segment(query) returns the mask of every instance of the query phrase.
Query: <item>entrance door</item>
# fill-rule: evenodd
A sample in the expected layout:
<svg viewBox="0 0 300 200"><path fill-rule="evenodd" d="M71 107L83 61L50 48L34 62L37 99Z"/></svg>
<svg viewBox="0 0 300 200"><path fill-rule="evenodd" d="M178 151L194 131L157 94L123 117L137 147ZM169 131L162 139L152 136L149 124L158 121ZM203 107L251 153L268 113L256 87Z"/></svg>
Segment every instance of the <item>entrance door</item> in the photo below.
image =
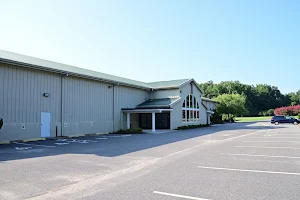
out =
<svg viewBox="0 0 300 200"><path fill-rule="evenodd" d="M155 119L156 129L170 129L170 113L156 113Z"/></svg>
<svg viewBox="0 0 300 200"><path fill-rule="evenodd" d="M144 114L139 114L139 127L143 129L151 129L152 127L152 117L151 113L142 113Z"/></svg>
<svg viewBox="0 0 300 200"><path fill-rule="evenodd" d="M156 113L155 116L155 128L158 129L170 129L170 113ZM141 113L143 114L139 114L139 127L143 129L151 129L152 127L152 114L150 113Z"/></svg>
<svg viewBox="0 0 300 200"><path fill-rule="evenodd" d="M47 112L41 112L41 137L50 137L50 126L51 118L51 114Z"/></svg>

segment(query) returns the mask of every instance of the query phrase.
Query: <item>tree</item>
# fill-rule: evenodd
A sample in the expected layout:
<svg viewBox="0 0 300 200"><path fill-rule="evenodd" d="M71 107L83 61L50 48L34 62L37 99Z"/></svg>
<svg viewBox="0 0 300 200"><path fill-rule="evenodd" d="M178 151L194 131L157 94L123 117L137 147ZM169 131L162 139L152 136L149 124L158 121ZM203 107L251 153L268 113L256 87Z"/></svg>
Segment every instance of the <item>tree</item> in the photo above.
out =
<svg viewBox="0 0 300 200"><path fill-rule="evenodd" d="M217 108L217 112L219 113L231 115L235 116L239 116L244 115L248 113L248 111L245 106L246 101L246 97L244 95L236 94L223 94L214 99L218 101Z"/></svg>
<svg viewBox="0 0 300 200"><path fill-rule="evenodd" d="M278 87L270 85L265 84L261 84L253 85L243 84L238 81L224 81L217 84L212 81L208 81L210 82L199 84L199 85L204 91L203 96L210 98L216 98L220 95L227 94L238 94L242 95L246 97L246 101L245 106L248 111L247 116L257 116L260 112L260 115L268 115L266 112L270 109L272 109L285 106L294 105L300 104L300 90L295 93L290 93L286 95L283 95L278 88Z"/></svg>
<svg viewBox="0 0 300 200"><path fill-rule="evenodd" d="M270 116L274 115L274 109L269 109L267 112L268 115Z"/></svg>
<svg viewBox="0 0 300 200"><path fill-rule="evenodd" d="M292 92L287 94L286 97L290 99L291 104L289 105L299 105L300 103L300 90L298 90L298 91L294 93L295 92Z"/></svg>

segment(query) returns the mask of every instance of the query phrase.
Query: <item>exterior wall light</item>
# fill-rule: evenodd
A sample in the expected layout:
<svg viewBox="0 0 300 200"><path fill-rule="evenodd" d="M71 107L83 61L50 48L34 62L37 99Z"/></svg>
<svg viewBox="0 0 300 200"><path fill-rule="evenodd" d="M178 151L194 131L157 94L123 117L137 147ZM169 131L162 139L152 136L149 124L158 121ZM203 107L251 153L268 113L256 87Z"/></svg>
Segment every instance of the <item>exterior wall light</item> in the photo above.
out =
<svg viewBox="0 0 300 200"><path fill-rule="evenodd" d="M45 97L49 97L51 95L48 93L43 93L44 98Z"/></svg>

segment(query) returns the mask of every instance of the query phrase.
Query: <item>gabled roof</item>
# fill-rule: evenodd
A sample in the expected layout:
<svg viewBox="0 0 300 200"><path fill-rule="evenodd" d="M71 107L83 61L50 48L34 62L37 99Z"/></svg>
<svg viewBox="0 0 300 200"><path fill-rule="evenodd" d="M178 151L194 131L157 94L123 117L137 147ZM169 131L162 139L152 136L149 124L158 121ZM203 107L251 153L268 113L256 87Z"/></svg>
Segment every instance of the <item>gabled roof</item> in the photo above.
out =
<svg viewBox="0 0 300 200"><path fill-rule="evenodd" d="M138 105L136 108L139 109L145 109L149 108L147 109L154 108L170 108L172 104L173 104L179 100L181 98L179 97L177 98L166 98L158 99L148 100L144 102L143 103Z"/></svg>
<svg viewBox="0 0 300 200"><path fill-rule="evenodd" d="M180 79L176 80L162 81L152 82L146 83L148 86L154 89L171 88L177 88L184 84L184 83L188 82L193 79Z"/></svg>
<svg viewBox="0 0 300 200"><path fill-rule="evenodd" d="M194 79L190 78L191 79L180 79L176 80L162 81L146 83L147 85L151 87L151 89L159 90L160 89L165 89L178 88L185 85L186 84L193 82L198 89L203 93L203 91L199 86Z"/></svg>
<svg viewBox="0 0 300 200"><path fill-rule="evenodd" d="M26 67L55 72L64 74L73 75L79 77L83 77L87 78L100 80L106 82L110 82L123 85L146 89L150 89L151 88L142 82L129 79L116 76L103 73L85 69L69 65L59 63L41 59L23 55L11 52L0 50L0 62L5 63Z"/></svg>

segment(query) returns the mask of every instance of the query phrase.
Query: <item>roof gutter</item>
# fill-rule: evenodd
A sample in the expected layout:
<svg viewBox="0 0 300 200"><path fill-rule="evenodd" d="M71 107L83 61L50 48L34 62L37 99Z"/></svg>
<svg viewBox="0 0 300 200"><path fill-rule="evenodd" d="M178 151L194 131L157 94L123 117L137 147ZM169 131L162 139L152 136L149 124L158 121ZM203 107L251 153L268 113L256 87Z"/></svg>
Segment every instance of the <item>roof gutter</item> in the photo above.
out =
<svg viewBox="0 0 300 200"><path fill-rule="evenodd" d="M171 111L174 109L122 109L122 112L127 113L151 113L153 112L158 113L162 113L164 111Z"/></svg>

